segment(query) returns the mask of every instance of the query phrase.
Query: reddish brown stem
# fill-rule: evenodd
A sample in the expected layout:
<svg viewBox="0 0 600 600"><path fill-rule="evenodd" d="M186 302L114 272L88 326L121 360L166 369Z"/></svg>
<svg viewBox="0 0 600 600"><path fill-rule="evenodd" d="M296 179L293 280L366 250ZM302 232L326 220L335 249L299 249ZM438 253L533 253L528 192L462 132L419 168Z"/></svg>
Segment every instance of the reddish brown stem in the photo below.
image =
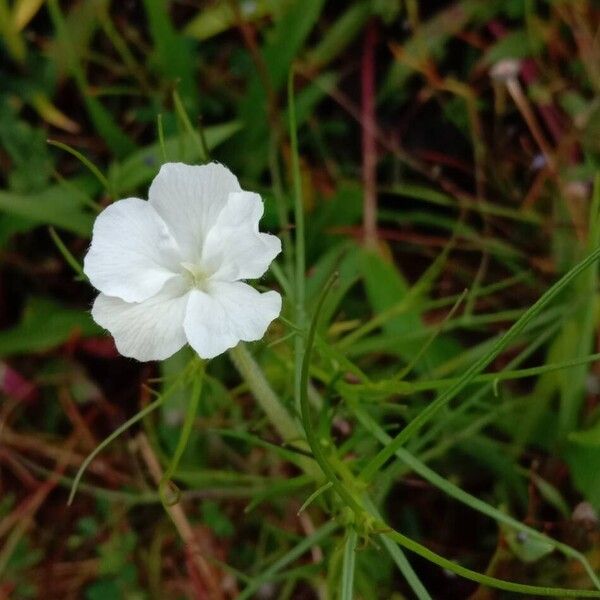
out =
<svg viewBox="0 0 600 600"><path fill-rule="evenodd" d="M363 218L364 240L366 246L372 248L377 247L377 183L376 176L377 158L376 135L375 98L375 49L377 41L377 26L375 21L371 20L368 24L365 33L361 69L361 76L362 106L361 110L362 138L362 173L364 190L363 205Z"/></svg>

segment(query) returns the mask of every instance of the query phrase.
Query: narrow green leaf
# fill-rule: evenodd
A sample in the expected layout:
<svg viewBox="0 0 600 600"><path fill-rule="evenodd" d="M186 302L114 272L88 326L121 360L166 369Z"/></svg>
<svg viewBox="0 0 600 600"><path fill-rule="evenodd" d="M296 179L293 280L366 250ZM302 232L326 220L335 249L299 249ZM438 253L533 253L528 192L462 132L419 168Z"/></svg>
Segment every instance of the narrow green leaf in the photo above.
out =
<svg viewBox="0 0 600 600"><path fill-rule="evenodd" d="M598 248L575 266L548 290L538 301L528 308L518 320L501 338L494 342L491 350L477 360L464 373L455 384L439 396L422 411L383 449L369 463L363 471L362 475L365 479L369 480L392 455L443 407L449 403L465 386L500 354L547 305L578 276L600 258L600 248Z"/></svg>
<svg viewBox="0 0 600 600"><path fill-rule="evenodd" d="M106 438L89 454L81 465L73 481L67 503L70 506L78 489L79 483L88 466L102 450L129 428L156 409L162 404L163 398L159 398L145 407L115 430Z"/></svg>
<svg viewBox="0 0 600 600"><path fill-rule="evenodd" d="M82 279L86 278L82 266L73 255L64 243L53 227L50 227L49 230L51 238L65 260L78 276Z"/></svg>
<svg viewBox="0 0 600 600"><path fill-rule="evenodd" d="M347 532L347 534L344 549L342 569L340 591L340 600L353 600L354 576L356 555L357 535L356 531L351 527Z"/></svg>
<svg viewBox="0 0 600 600"><path fill-rule="evenodd" d="M109 181L101 172L90 160L77 150L66 144L59 141L48 139L46 143L59 148L67 152L78 159L98 180L105 189L107 193L111 193Z"/></svg>

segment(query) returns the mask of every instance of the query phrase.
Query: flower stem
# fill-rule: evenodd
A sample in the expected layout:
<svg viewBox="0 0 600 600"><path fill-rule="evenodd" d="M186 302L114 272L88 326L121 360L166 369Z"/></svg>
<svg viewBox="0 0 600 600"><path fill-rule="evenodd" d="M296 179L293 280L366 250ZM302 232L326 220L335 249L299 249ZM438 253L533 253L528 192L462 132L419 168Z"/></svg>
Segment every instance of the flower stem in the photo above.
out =
<svg viewBox="0 0 600 600"><path fill-rule="evenodd" d="M299 426L283 405L277 395L270 386L263 373L244 343L240 343L235 347L229 350L229 355L232 362L243 379L247 384L256 400L279 435L285 443L295 442L301 447L304 442L303 435ZM305 457L298 461L304 471L318 480L322 479L320 472L312 459Z"/></svg>
<svg viewBox="0 0 600 600"><path fill-rule="evenodd" d="M194 377L190 401L186 412L182 430L173 456L159 483L159 494L163 505L167 506L173 504L173 500L168 497L168 492L175 492L175 496L174 501L177 502L179 498L179 491L171 481L176 471L182 456L188 444L202 391L202 386L204 378L204 363L200 361L200 365L196 377Z"/></svg>
<svg viewBox="0 0 600 600"><path fill-rule="evenodd" d="M301 364L300 406L303 425L308 443L316 461L325 476L344 503L354 512L357 518L363 517L366 513L359 500L355 496L351 490L346 488L343 482L339 480L335 471L324 452L320 441L311 422L308 394L308 385L310 362L315 338L319 315L325 299L332 286L337 279L337 273L331 277L321 293L309 331L305 350Z"/></svg>
<svg viewBox="0 0 600 600"><path fill-rule="evenodd" d="M298 145L296 113L294 91L294 73L291 69L288 80L288 96L289 130L291 149L291 166L293 183L294 199L295 250L295 281L296 287L295 291L298 310L304 311L305 289L305 259L304 216L303 197Z"/></svg>
<svg viewBox="0 0 600 600"><path fill-rule="evenodd" d="M296 423L284 407L275 393L270 386L263 373L244 343L240 343L235 347L229 350L229 357L242 377L249 387L252 393L283 441L288 442L302 438L300 431Z"/></svg>
<svg viewBox="0 0 600 600"><path fill-rule="evenodd" d="M306 260L305 253L305 224L302 185L299 157L296 112L294 90L294 70L291 68L288 79L288 97L289 131L291 150L291 166L294 196L294 208L295 246L294 250L295 268L294 301L296 322L300 330L300 334L296 335L294 347L295 363L294 390L294 397L297 409L299 409L300 397L302 358L304 351L304 331L306 326L305 287Z"/></svg>

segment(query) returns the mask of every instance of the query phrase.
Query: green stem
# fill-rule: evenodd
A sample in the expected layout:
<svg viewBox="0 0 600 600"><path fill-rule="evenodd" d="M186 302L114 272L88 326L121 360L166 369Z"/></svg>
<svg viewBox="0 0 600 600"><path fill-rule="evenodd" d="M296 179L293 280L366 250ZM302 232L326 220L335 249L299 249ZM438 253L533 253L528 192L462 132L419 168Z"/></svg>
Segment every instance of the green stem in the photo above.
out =
<svg viewBox="0 0 600 600"><path fill-rule="evenodd" d="M175 111L182 123L184 128L196 146L201 162L207 162L209 159L205 143L204 144L201 136L193 126L176 89L174 90L172 95Z"/></svg>
<svg viewBox="0 0 600 600"><path fill-rule="evenodd" d="M283 248L282 252L285 269L285 276L291 281L294 277L293 250L288 211L288 203L283 191L282 179L279 160L279 141L277 131L271 137L269 146L269 165L272 183L272 187L277 210ZM293 293L289 296L294 297Z"/></svg>
<svg viewBox="0 0 600 600"><path fill-rule="evenodd" d="M168 162L167 152L166 152L164 132L163 122L163 118L160 112L157 116L157 129L162 159L163 164Z"/></svg>
<svg viewBox="0 0 600 600"><path fill-rule="evenodd" d="M253 395L284 443L293 443L301 450L307 449L300 427L284 406L269 384L259 366L243 343L240 343L229 351L229 357L241 376L248 386ZM293 459L303 471L318 481L322 479L320 471L311 457L299 455Z"/></svg>
<svg viewBox="0 0 600 600"><path fill-rule="evenodd" d="M302 420L307 440L316 461L324 474L340 497L355 514L359 519L365 515L365 510L339 479L323 451L321 443L316 434L311 422L308 394L308 385L310 365L315 338L319 315L326 297L332 286L338 278L336 273L326 284L320 296L310 328L307 340L305 352L302 361L300 395L300 404Z"/></svg>
<svg viewBox="0 0 600 600"><path fill-rule="evenodd" d="M304 311L305 289L305 246L304 213L302 198L301 176L299 162L296 113L294 93L294 75L293 70L289 73L288 84L289 130L291 149L291 167L293 180L294 194L295 243L295 261L296 303L299 311Z"/></svg>
<svg viewBox="0 0 600 600"><path fill-rule="evenodd" d="M294 92L294 74L293 69L289 72L287 92L288 97L289 131L291 147L291 166L294 191L295 259L295 284L294 294L296 323L302 333L295 336L294 350L295 362L294 385L294 397L298 407L301 391L301 358L304 353L304 340L303 335L306 325L305 288L305 273L306 269L304 213L298 145L296 112Z"/></svg>
<svg viewBox="0 0 600 600"><path fill-rule="evenodd" d="M466 579L477 582L481 585L516 593L526 594L530 597L543 596L566 598L600 598L600 592L596 591L544 587L522 584L499 579L473 571L439 555L411 539L395 531L384 533L387 537L395 541L402 546L435 564Z"/></svg>
<svg viewBox="0 0 600 600"><path fill-rule="evenodd" d="M351 527L348 531L344 548L342 574L341 583L340 600L353 600L354 577L355 567L357 536L356 530Z"/></svg>
<svg viewBox="0 0 600 600"><path fill-rule="evenodd" d="M286 410L269 384L261 370L244 343L240 342L237 346L229 350L229 357L244 380L260 406L284 442L296 441L302 437L299 429L296 423Z"/></svg>
<svg viewBox="0 0 600 600"><path fill-rule="evenodd" d="M470 382L471 385L489 383L495 384L503 381L534 377L548 373L588 364L600 360L600 353L595 353L581 358L521 369L500 371L495 373L486 373L475 376ZM425 391L436 390L456 383L461 378L447 378L422 381L406 381L391 379L371 383L347 385L348 390L355 393L366 392L376 392L406 396Z"/></svg>
<svg viewBox="0 0 600 600"><path fill-rule="evenodd" d="M194 379L192 386L190 401L188 405L182 429L174 454L159 483L159 492L161 499L166 508L174 503L167 498L167 488L173 489L174 485L171 481L175 473L187 446L191 435L202 391L205 365L201 362L197 375Z"/></svg>
<svg viewBox="0 0 600 600"><path fill-rule="evenodd" d="M394 542L384 535L378 537L386 549L415 594L418 600L433 600L414 571L408 560L399 545Z"/></svg>
<svg viewBox="0 0 600 600"><path fill-rule="evenodd" d="M63 150L75 157L94 175L104 188L107 194L114 200L114 192L108 179L92 162L79 151L64 143L56 140L48 139L47 143Z"/></svg>
<svg viewBox="0 0 600 600"><path fill-rule="evenodd" d="M433 600L413 569L404 552L400 546L384 535L380 533L379 538L411 588L414 592L418 600ZM373 501L365 494L364 499L365 506L375 518L379 521L383 520Z"/></svg>
<svg viewBox="0 0 600 600"><path fill-rule="evenodd" d="M87 279L82 266L79 262L73 255L62 240L54 228L55 227L50 226L49 231L51 238L65 260L69 265L82 280Z"/></svg>

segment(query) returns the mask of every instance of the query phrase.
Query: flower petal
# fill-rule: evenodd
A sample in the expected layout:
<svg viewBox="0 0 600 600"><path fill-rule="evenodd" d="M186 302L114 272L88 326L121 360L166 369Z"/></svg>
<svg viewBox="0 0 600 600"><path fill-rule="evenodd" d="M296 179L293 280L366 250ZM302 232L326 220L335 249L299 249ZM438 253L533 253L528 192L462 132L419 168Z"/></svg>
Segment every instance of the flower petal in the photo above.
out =
<svg viewBox="0 0 600 600"><path fill-rule="evenodd" d="M177 245L164 222L148 202L137 198L128 198L114 203L103 210L97 218L94 224L91 246L84 260L84 271L94 287L107 295L117 297L128 302L140 302L156 294L168 280L174 276L180 261Z"/></svg>
<svg viewBox="0 0 600 600"><path fill-rule="evenodd" d="M275 236L259 232L259 223L264 211L262 199L258 194L250 192L239 192L230 194L226 203L206 237L202 258L202 265L207 273L217 280L231 281L257 278L263 275L272 261L281 251L281 241Z"/></svg>
<svg viewBox="0 0 600 600"><path fill-rule="evenodd" d="M96 298L92 310L92 317L101 326L107 329L114 338L118 350L122 355L142 361L163 360L175 353L187 342L183 326L189 295L189 289L182 278L178 277L166 283L164 287L156 296L139 303L127 303L120 299L101 294Z"/></svg>
<svg viewBox="0 0 600 600"><path fill-rule="evenodd" d="M166 223L185 254L185 260L189 262L197 262L200 258L204 238L225 204L230 193L241 191L237 178L223 165L215 163L198 166L192 166L181 163L168 163L163 165L151 185L149 192L149 201Z"/></svg>
<svg viewBox="0 0 600 600"><path fill-rule="evenodd" d="M262 294L247 284L240 282L211 281L206 291L197 290L191 291L184 322L184 328L189 343L202 358L212 358L235 346L240 341L254 341L262 338L268 326L281 312L281 296L273 290Z"/></svg>

